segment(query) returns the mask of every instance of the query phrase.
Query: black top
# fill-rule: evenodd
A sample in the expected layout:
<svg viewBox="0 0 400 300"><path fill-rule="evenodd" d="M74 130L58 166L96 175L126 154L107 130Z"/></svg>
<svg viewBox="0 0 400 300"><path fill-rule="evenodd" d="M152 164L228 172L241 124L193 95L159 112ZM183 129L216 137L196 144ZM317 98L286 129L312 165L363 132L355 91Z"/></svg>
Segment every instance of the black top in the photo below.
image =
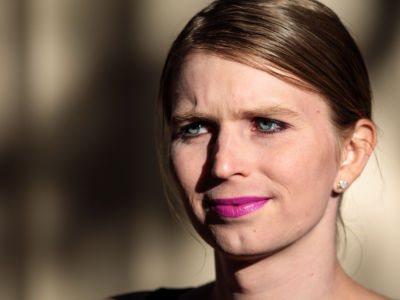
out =
<svg viewBox="0 0 400 300"><path fill-rule="evenodd" d="M157 290L152 292L146 293L148 295L142 299L151 300L156 300L163 299L161 300L170 299L177 299L183 294L188 291L192 289L193 288L175 289L171 289L161 288ZM112 297L112 299L119 300L129 300L138 299L139 294L145 294L143 293L129 293L131 294L126 294L114 297Z"/></svg>

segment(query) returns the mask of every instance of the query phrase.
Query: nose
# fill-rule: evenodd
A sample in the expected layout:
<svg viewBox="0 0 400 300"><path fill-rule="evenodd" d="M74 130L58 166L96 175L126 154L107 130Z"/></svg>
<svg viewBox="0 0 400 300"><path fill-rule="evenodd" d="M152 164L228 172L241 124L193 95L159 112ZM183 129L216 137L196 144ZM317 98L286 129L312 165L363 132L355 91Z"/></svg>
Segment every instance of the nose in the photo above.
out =
<svg viewBox="0 0 400 300"><path fill-rule="evenodd" d="M221 129L213 145L211 158L212 162L211 172L213 176L222 179L228 179L233 176L249 176L249 163L247 150L244 142L240 136L226 130Z"/></svg>

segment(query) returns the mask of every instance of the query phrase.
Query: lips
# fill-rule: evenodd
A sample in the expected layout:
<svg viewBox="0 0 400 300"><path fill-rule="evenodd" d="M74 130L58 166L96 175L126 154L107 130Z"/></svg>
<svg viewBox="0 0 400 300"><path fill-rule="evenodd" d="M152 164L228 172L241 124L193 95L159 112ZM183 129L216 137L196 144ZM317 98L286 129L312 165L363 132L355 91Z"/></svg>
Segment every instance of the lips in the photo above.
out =
<svg viewBox="0 0 400 300"><path fill-rule="evenodd" d="M227 198L221 198L213 199L208 201L211 209L216 212L219 216L227 218L237 218L251 213L262 208L271 198L265 197L257 197L251 196L249 197Z"/></svg>

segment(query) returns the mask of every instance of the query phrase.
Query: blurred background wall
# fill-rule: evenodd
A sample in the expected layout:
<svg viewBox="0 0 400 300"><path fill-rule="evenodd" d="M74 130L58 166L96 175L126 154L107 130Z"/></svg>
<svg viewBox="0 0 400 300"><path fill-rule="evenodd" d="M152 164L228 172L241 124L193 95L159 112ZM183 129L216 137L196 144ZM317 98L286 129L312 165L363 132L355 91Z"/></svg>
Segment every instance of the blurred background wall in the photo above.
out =
<svg viewBox="0 0 400 300"><path fill-rule="evenodd" d="M153 112L160 72L170 44L191 15L211 1L207 0L141 0L121 1L99 0L0 0L0 297L5 300L101 299L109 295L140 289L151 289L161 286L185 286L201 284L213 278L212 253L209 248L193 238L189 229L175 224L164 201L157 167L153 138ZM400 199L400 134L400 0L325 0L341 17L359 43L369 68L375 99L375 120L380 129L376 158L372 158L365 173L346 195L343 207L347 233L347 245L340 249L340 256L347 270L355 279L371 288L395 298L400 298Z"/></svg>

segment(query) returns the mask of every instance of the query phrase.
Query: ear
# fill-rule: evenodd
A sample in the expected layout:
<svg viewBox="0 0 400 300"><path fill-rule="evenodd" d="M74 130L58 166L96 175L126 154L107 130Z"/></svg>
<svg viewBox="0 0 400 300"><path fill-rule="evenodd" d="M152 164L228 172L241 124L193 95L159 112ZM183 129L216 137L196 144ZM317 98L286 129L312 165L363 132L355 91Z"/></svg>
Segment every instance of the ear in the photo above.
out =
<svg viewBox="0 0 400 300"><path fill-rule="evenodd" d="M334 193L341 193L357 179L363 170L376 144L376 131L375 126L371 120L365 119L359 119L351 131L342 142L341 147L341 154L340 165L333 189Z"/></svg>

